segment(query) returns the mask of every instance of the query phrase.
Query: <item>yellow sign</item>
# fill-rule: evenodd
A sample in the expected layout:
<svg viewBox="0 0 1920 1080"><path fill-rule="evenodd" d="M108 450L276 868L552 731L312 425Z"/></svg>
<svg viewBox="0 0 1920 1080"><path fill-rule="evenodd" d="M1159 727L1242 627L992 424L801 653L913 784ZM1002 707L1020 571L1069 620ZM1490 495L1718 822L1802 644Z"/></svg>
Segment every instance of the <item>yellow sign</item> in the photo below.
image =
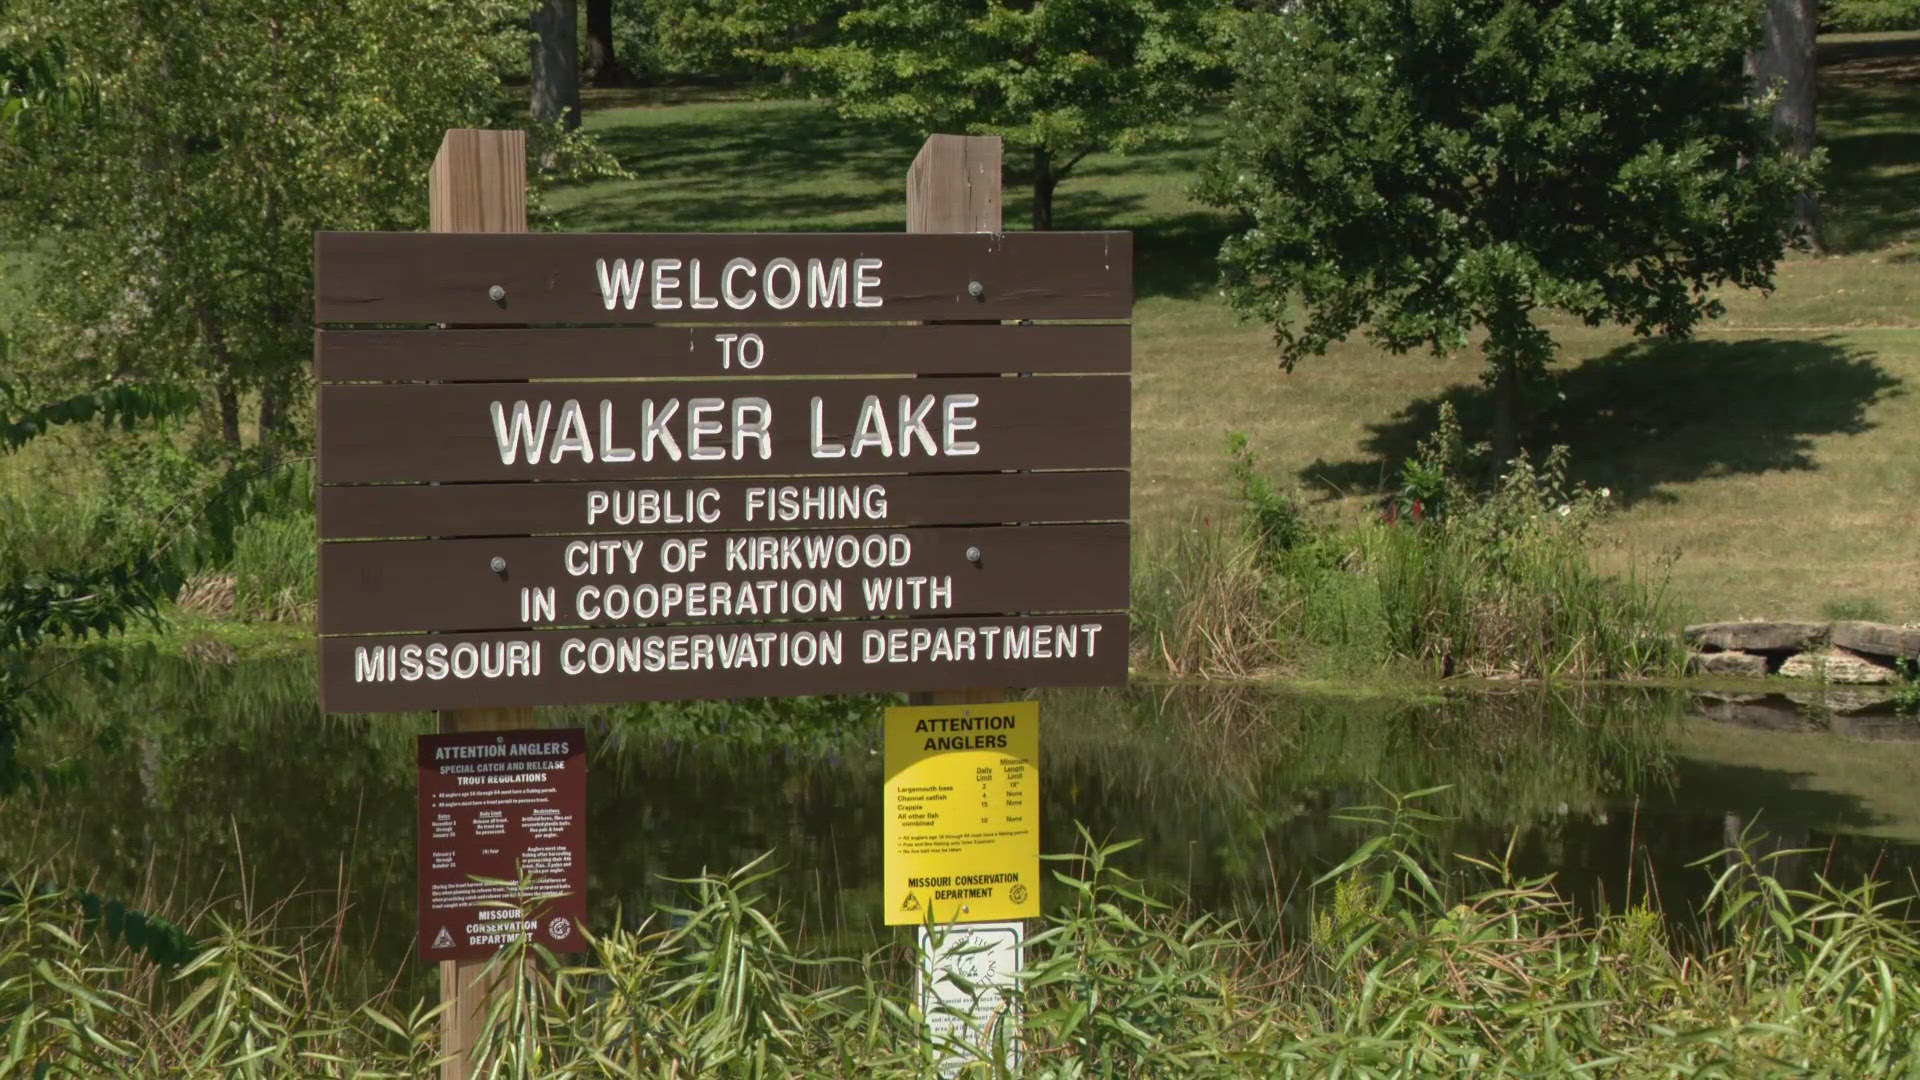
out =
<svg viewBox="0 0 1920 1080"><path fill-rule="evenodd" d="M1038 702L899 707L887 709L885 720L885 904L887 925L918 924L931 920L937 923L1000 921L1039 916Z"/></svg>

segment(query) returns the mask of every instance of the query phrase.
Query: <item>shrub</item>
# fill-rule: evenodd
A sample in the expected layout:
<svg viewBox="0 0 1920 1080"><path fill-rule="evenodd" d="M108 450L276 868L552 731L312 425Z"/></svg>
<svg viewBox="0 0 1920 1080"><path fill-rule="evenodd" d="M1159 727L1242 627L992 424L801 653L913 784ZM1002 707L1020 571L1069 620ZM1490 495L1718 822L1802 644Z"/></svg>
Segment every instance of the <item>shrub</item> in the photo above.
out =
<svg viewBox="0 0 1920 1080"><path fill-rule="evenodd" d="M1466 479L1483 467L1486 448L1466 446L1452 408L1443 405L1438 426L1401 470L1401 487L1388 499L1381 517L1343 528L1315 527L1294 502L1276 494L1258 474L1252 452L1238 436L1230 445L1229 471L1265 583L1263 616L1281 619L1276 634L1279 650L1292 659L1316 651L1362 665L1404 660L1441 674L1606 678L1676 670L1682 657L1661 583L1604 574L1592 565L1593 527L1607 511L1610 493L1570 483L1566 449L1554 448L1537 466L1522 457L1484 491ZM1192 605L1194 630L1178 640L1222 640L1250 609L1210 602ZM1209 581L1235 581L1235 595L1257 595L1251 585L1217 572ZM1150 657L1177 672L1193 673L1170 653Z"/></svg>

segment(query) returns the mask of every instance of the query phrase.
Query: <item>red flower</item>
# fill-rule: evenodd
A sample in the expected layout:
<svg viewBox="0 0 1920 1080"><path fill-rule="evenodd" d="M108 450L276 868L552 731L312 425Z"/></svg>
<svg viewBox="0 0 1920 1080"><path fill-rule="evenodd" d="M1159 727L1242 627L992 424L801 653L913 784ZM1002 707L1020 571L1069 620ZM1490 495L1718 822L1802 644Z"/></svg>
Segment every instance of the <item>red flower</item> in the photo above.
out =
<svg viewBox="0 0 1920 1080"><path fill-rule="evenodd" d="M1416 524L1420 523L1423 519L1423 506L1421 500L1415 499L1412 505L1412 513L1413 519Z"/></svg>

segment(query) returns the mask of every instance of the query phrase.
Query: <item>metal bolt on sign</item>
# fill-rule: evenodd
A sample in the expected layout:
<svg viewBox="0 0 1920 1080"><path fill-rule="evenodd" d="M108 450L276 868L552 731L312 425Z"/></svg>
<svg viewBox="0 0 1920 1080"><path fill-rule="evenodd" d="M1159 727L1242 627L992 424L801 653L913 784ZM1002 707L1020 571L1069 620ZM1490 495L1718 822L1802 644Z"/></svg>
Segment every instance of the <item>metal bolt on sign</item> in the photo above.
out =
<svg viewBox="0 0 1920 1080"><path fill-rule="evenodd" d="M488 291L489 298L496 303L504 303L506 296L506 291L503 286L497 284L490 287Z"/></svg>
<svg viewBox="0 0 1920 1080"><path fill-rule="evenodd" d="M494 556L490 562L490 569L497 574L504 574L507 569L507 562L505 558L500 556Z"/></svg>
<svg viewBox="0 0 1920 1080"><path fill-rule="evenodd" d="M983 554L980 548L976 546L969 546L965 552L965 557L968 562L978 565L982 560Z"/></svg>
<svg viewBox="0 0 1920 1080"><path fill-rule="evenodd" d="M980 299L984 297L984 285L978 281L970 281L968 285L968 291L969 295L976 299Z"/></svg>

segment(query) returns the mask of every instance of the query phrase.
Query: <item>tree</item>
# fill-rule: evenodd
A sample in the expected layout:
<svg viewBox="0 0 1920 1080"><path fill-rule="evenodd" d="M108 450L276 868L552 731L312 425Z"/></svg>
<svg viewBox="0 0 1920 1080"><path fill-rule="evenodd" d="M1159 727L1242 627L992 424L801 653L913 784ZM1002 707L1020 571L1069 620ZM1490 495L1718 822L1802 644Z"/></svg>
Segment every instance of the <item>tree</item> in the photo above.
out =
<svg viewBox="0 0 1920 1080"><path fill-rule="evenodd" d="M613 0L586 0L585 33L585 48L582 65L583 77L598 86L619 85L626 77L614 46Z"/></svg>
<svg viewBox="0 0 1920 1080"><path fill-rule="evenodd" d="M258 400L257 425L263 442L290 441L312 348L311 297L312 233L319 229L417 228L425 224L423 178L445 127L484 125L494 106L500 71L521 61L524 36L513 31L515 7L496 2L393 0L163 0L159 2L12 0L6 42L17 56L59 49L69 74L96 97L82 124L9 143L0 182L0 231L34 254L37 300L19 330L19 349L43 375L78 386L126 375L204 387L224 443L239 447L246 401Z"/></svg>
<svg viewBox="0 0 1920 1080"><path fill-rule="evenodd" d="M530 111L535 125L562 124L569 132L580 124L580 65L576 0L536 0L530 19L533 37L530 43Z"/></svg>
<svg viewBox="0 0 1920 1080"><path fill-rule="evenodd" d="M1746 71L1753 84L1753 93L1762 99L1771 98L1771 124L1777 139L1799 157L1810 158L1816 146L1818 84L1816 39L1818 18L1816 0L1762 0L1761 35L1757 46L1746 54ZM1798 194L1795 204L1795 228L1801 239L1816 251L1823 250L1823 227L1817 194L1810 188Z"/></svg>
<svg viewBox="0 0 1920 1080"><path fill-rule="evenodd" d="M923 131L949 130L997 136L1031 152L1034 166L1032 224L1035 229L1052 228L1054 190L1088 154L1101 150L1125 151L1178 132L1219 82L1214 16L1222 5L1201 0L911 0L865 0L838 15L825 4L817 6L819 37L749 50L757 61L795 72L797 88L826 95L848 117L901 122ZM786 13L785 26L807 26L788 0L766 0Z"/></svg>
<svg viewBox="0 0 1920 1080"><path fill-rule="evenodd" d="M1813 165L1781 149L1746 100L1741 62L1755 24L1746 0L1303 0L1290 15L1249 16L1239 25L1238 74L1225 139L1202 190L1204 197L1242 217L1220 251L1227 289L1236 305L1270 323L1285 368L1357 331L1396 354L1426 344L1438 355L1464 345L1475 327L1485 330L1486 379L1495 390L1495 451L1504 462L1515 451L1521 394L1543 373L1556 348L1541 320L1547 311L1679 337L1722 311L1715 286L1767 287L1791 231L1793 199L1810 185Z"/></svg>

